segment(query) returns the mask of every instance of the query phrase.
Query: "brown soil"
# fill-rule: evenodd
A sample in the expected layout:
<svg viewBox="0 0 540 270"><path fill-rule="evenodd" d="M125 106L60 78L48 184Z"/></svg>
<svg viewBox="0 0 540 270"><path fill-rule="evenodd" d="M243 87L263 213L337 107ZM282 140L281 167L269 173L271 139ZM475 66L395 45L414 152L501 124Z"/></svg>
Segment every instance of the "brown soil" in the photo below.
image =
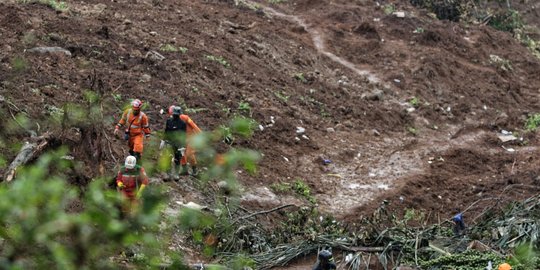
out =
<svg viewBox="0 0 540 270"><path fill-rule="evenodd" d="M0 102L6 120L19 109L36 119L44 120L52 106L60 108L67 102L79 102L85 89L94 89L113 101L112 94L120 94L123 100L140 97L151 106L147 109L153 129L160 129L165 119L157 112L176 101L201 110L190 115L205 130L211 130L227 122L238 109L240 102L248 102L252 109L250 115L264 127L247 140L237 140L234 146L256 149L264 154L257 176L238 175L247 188L244 204L248 207L270 208L290 201L301 202L290 196L276 197L267 189L271 184L302 179L309 184L322 210L354 223L387 200L396 212L412 207L427 212L433 217L446 218L457 208L463 209L480 199L489 198L469 209L466 216L474 217L483 205L521 199L536 193L540 163L538 134L521 132L527 115L539 112L540 61L508 33L496 31L487 26L434 20L425 11L416 9L404 1L391 1L399 11L405 11L405 19L385 14L381 6L372 1L290 0L277 5L260 2L265 8L253 10L230 1L145 0L129 1L88 0L68 2L69 12L58 12L42 4L0 3L0 38L0 94L19 108ZM111 171L116 164L107 149L107 139L97 134L85 134L63 142L73 147L72 155L83 162L89 177L95 176L98 164ZM37 46L57 46L70 50L72 57L59 54L37 54L24 51ZM520 132L523 143L501 143L496 136L502 129ZM104 107L110 136L120 107ZM111 151L120 161L127 152L121 140L114 140ZM489 60L492 54L511 61L510 71ZM158 49L167 44L188 48L187 52L165 52ZM151 61L146 56L149 51L157 51L166 57L164 61ZM206 59L207 55L222 56L231 67ZM17 70L15 59L25 59L27 69ZM98 145L85 144L85 138L97 139ZM305 137L296 133L296 127L306 128ZM7 159L13 158L16 150L6 150ZM419 101L415 109L409 102L413 97ZM535 11L529 11L526 16L537 18ZM323 165L321 159L331 159L331 164ZM42 122L41 132L49 128ZM11 140L23 138L20 133Z"/></svg>

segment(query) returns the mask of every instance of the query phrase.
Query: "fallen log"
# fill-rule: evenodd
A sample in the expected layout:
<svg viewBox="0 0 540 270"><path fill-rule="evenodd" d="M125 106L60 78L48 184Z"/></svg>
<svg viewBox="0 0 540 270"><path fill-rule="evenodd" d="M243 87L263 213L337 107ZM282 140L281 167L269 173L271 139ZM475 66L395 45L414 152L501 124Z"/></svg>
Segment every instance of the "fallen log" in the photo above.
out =
<svg viewBox="0 0 540 270"><path fill-rule="evenodd" d="M21 166L24 165L36 157L45 149L48 144L49 134L47 133L43 136L30 138L32 142L25 142L21 149L6 171L4 177L4 181L8 182L12 181L15 177L17 169ZM41 142L37 141L41 140Z"/></svg>

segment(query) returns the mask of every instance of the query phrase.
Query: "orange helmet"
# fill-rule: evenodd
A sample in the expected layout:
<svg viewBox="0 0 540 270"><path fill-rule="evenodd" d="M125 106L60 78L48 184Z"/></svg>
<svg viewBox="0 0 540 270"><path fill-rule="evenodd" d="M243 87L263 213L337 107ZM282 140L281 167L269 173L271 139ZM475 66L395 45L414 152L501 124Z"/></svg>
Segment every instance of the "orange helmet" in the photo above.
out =
<svg viewBox="0 0 540 270"><path fill-rule="evenodd" d="M140 110L142 106L142 104L143 104L141 100L137 99L134 99L131 103L134 110Z"/></svg>
<svg viewBox="0 0 540 270"><path fill-rule="evenodd" d="M512 269L511 265L507 263L502 263L504 264L500 264L498 268L498 270L510 270Z"/></svg>

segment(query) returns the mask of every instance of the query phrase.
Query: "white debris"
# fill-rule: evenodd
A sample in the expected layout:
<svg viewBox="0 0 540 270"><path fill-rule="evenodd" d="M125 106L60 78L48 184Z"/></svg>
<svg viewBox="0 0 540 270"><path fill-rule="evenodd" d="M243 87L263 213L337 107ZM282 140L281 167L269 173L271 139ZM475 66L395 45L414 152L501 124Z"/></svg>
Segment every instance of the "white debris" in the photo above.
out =
<svg viewBox="0 0 540 270"><path fill-rule="evenodd" d="M304 134L302 136L303 139L309 140L309 137Z"/></svg>
<svg viewBox="0 0 540 270"><path fill-rule="evenodd" d="M406 111L409 113L411 113L415 111L415 108L413 107L409 107L411 108L407 108Z"/></svg>
<svg viewBox="0 0 540 270"><path fill-rule="evenodd" d="M505 142L512 141L517 139L518 138L510 134L508 135L501 134L503 135L498 135L499 140L504 143Z"/></svg>
<svg viewBox="0 0 540 270"><path fill-rule="evenodd" d="M203 206L196 203L192 202L191 201L186 204L185 204L180 201L177 201L175 202L181 206L192 209L197 210L201 210L209 208L207 206Z"/></svg>
<svg viewBox="0 0 540 270"><path fill-rule="evenodd" d="M404 18L405 16L405 12L401 11L396 11L398 12L395 12L392 14L399 18Z"/></svg>
<svg viewBox="0 0 540 270"><path fill-rule="evenodd" d="M299 137L295 137L295 141L300 141L300 138Z"/></svg>
<svg viewBox="0 0 540 270"><path fill-rule="evenodd" d="M335 129L331 127L330 127L325 130L329 133L331 133L335 132Z"/></svg>
<svg viewBox="0 0 540 270"><path fill-rule="evenodd" d="M355 256L351 253L350 253L348 254L347 254L345 258L345 262L348 263L352 261L354 257Z"/></svg>
<svg viewBox="0 0 540 270"><path fill-rule="evenodd" d="M303 134L305 132L305 128L301 127L296 127L296 133L299 134Z"/></svg>
<svg viewBox="0 0 540 270"><path fill-rule="evenodd" d="M442 199L442 196L440 195L436 196L440 199Z"/></svg>
<svg viewBox="0 0 540 270"><path fill-rule="evenodd" d="M275 117L274 116L270 116L270 120L273 125L275 122Z"/></svg>
<svg viewBox="0 0 540 270"><path fill-rule="evenodd" d="M394 82L399 83L402 81L398 79L394 79Z"/></svg>
<svg viewBox="0 0 540 270"><path fill-rule="evenodd" d="M261 125L259 125L259 130L262 131L264 130L264 127Z"/></svg>
<svg viewBox="0 0 540 270"><path fill-rule="evenodd" d="M288 162L289 162L289 159L287 157L283 156L282 156L285 161Z"/></svg>
<svg viewBox="0 0 540 270"><path fill-rule="evenodd" d="M385 190L388 190L389 188L390 187L386 184L381 184L377 186L377 188Z"/></svg>
<svg viewBox="0 0 540 270"><path fill-rule="evenodd" d="M501 130L501 134L505 135L509 135L513 133L512 132L504 130Z"/></svg>
<svg viewBox="0 0 540 270"><path fill-rule="evenodd" d="M486 110L488 109L486 105L483 105L483 109Z"/></svg>

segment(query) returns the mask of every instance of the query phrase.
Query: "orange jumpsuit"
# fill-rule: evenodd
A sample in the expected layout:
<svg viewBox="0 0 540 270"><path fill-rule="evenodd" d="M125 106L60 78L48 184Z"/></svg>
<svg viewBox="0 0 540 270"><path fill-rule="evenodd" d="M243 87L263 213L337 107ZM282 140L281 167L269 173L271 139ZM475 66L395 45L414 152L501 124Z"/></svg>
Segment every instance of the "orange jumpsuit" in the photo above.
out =
<svg viewBox="0 0 540 270"><path fill-rule="evenodd" d="M143 140L144 136L151 133L149 128L149 124L148 117L141 111L137 116L133 112L131 108L124 111L122 117L117 125L121 127L126 125L125 131L129 130L129 134L128 145L130 147L130 151L142 154L143 150Z"/></svg>
<svg viewBox="0 0 540 270"><path fill-rule="evenodd" d="M195 150L191 147L189 143L190 139L191 136L197 134L201 132L200 128L196 125L194 121L187 115L181 113L180 118L180 119L184 121L186 124L186 131L187 135L186 142L186 150L181 160L181 165L186 165L189 160L190 166L195 166L197 163L195 155Z"/></svg>

